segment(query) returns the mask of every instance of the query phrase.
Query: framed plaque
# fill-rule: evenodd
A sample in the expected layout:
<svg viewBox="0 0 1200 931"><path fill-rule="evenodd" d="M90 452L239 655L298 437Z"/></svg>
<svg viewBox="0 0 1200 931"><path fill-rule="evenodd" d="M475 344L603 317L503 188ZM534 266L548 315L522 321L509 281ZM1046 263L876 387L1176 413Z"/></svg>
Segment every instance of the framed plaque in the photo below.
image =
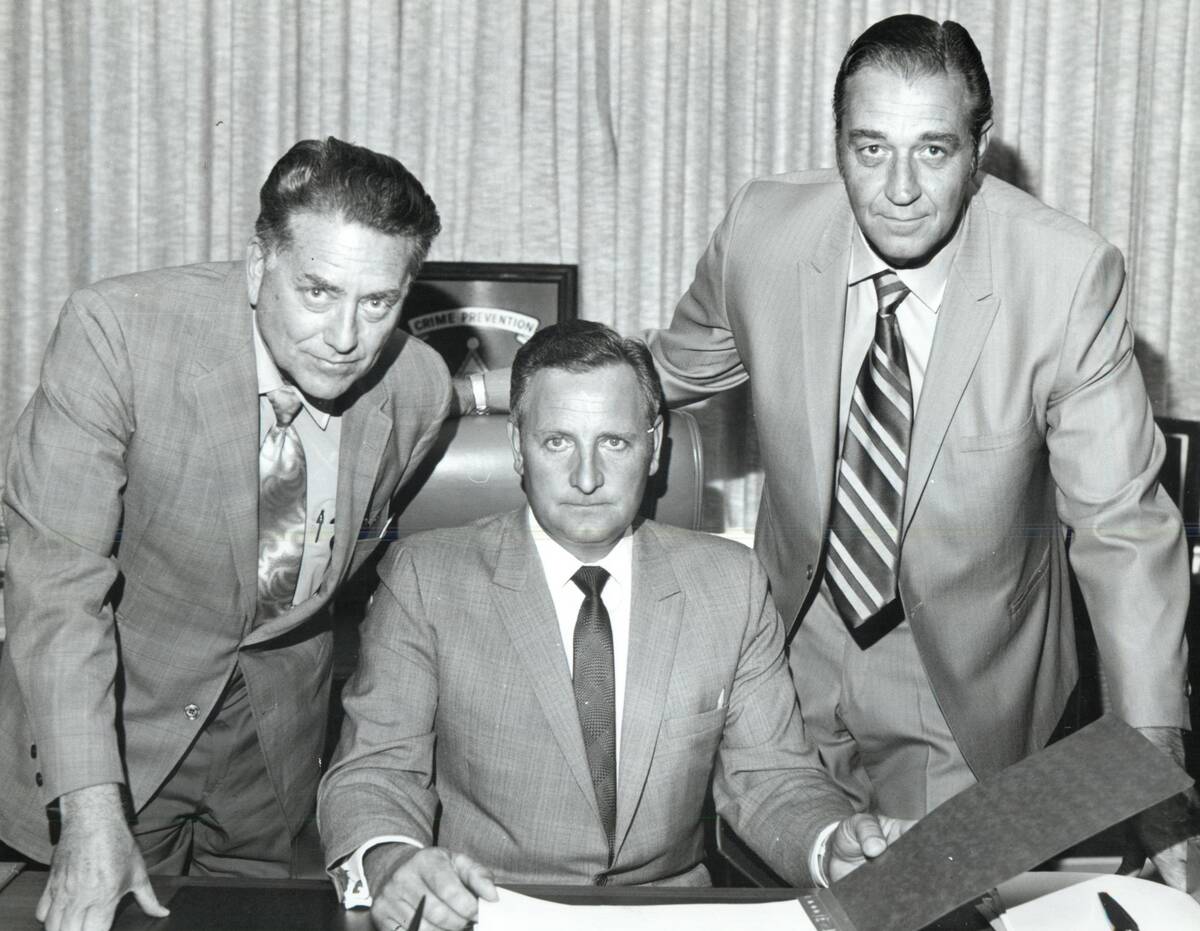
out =
<svg viewBox="0 0 1200 931"><path fill-rule="evenodd" d="M454 377L510 366L518 348L540 327L576 317L577 265L487 263L426 262L410 290L401 311L400 326L439 351Z"/></svg>

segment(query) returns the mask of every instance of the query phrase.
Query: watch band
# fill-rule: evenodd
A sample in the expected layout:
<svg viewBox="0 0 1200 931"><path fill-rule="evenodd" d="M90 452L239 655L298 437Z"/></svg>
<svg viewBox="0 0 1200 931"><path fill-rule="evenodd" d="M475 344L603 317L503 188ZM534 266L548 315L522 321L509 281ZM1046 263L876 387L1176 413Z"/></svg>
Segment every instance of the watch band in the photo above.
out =
<svg viewBox="0 0 1200 931"><path fill-rule="evenodd" d="M469 374L468 378L471 386L474 403L473 415L484 415L489 412L487 401L486 386L483 374L479 372L474 372Z"/></svg>

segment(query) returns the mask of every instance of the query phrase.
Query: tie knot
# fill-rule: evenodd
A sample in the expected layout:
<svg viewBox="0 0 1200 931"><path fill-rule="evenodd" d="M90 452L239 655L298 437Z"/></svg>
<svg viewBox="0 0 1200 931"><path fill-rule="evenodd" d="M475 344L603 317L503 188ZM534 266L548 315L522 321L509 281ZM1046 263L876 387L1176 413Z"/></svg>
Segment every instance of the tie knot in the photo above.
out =
<svg viewBox="0 0 1200 931"><path fill-rule="evenodd" d="M302 406L302 399L298 390L291 386L286 385L267 393L266 397L274 410L277 424L281 427L288 427L298 414Z"/></svg>
<svg viewBox="0 0 1200 931"><path fill-rule="evenodd" d="M894 314L900 304L910 292L910 291L893 271L889 269L877 275L873 278L877 298L878 314L885 317Z"/></svg>
<svg viewBox="0 0 1200 931"><path fill-rule="evenodd" d="M599 597L603 588L610 576L607 570L600 566L588 565L582 565L572 577L572 581L587 595Z"/></svg>

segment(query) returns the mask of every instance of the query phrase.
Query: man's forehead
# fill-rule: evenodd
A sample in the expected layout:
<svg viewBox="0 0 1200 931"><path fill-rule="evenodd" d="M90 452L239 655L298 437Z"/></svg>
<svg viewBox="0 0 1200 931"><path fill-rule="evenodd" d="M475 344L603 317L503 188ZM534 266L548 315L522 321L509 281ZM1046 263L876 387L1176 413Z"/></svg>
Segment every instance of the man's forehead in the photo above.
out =
<svg viewBox="0 0 1200 931"><path fill-rule="evenodd" d="M336 211L327 212L304 210L293 212L288 219L289 243L283 247L292 251L299 260L341 253L359 255L367 253L410 256L415 246L413 239L402 234L388 234Z"/></svg>
<svg viewBox="0 0 1200 931"><path fill-rule="evenodd" d="M585 422L590 426L623 431L640 427L641 408L635 376L630 366L615 364L578 372L560 368L543 368L533 375L528 392L534 429L549 429L556 425L579 424Z"/></svg>
<svg viewBox="0 0 1200 931"><path fill-rule="evenodd" d="M866 66L846 80L846 115L843 128L848 133L879 131L883 128L905 128L915 132L962 131L970 120L971 98L965 80L956 72L943 72L906 74L890 67Z"/></svg>

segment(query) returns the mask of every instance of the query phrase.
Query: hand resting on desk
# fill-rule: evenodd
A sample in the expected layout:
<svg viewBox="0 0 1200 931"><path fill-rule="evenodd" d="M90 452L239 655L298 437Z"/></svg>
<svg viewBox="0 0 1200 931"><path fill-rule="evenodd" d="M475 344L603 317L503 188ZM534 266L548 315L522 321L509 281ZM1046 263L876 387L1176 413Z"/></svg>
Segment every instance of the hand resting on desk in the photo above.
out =
<svg viewBox="0 0 1200 931"><path fill-rule="evenodd" d="M477 897L491 901L498 899L491 871L466 855L435 847L419 849L401 844L388 844L371 849L364 858L364 869L373 897L371 916L378 931L393 931L397 928L407 928L419 902L425 898L420 927L447 931L459 931L477 917Z"/></svg>
<svg viewBox="0 0 1200 931"><path fill-rule="evenodd" d="M362 864L373 896L372 919L379 931L392 931L407 927L420 901L425 900L421 925L444 931L460 931L477 917L477 897L498 901L492 872L468 856L436 847L419 849L401 844L385 844L368 851ZM864 863L879 856L915 822L860 812L840 822L827 841L825 867L830 881L836 881Z"/></svg>
<svg viewBox="0 0 1200 931"><path fill-rule="evenodd" d="M59 799L63 822L62 834L54 851L48 880L36 908L36 918L45 924L46 931L109 931L118 903L126 892L132 892L141 908L152 917L164 917L169 913L158 901L149 881L143 859L126 822L118 787L111 783L86 787L66 793Z"/></svg>

